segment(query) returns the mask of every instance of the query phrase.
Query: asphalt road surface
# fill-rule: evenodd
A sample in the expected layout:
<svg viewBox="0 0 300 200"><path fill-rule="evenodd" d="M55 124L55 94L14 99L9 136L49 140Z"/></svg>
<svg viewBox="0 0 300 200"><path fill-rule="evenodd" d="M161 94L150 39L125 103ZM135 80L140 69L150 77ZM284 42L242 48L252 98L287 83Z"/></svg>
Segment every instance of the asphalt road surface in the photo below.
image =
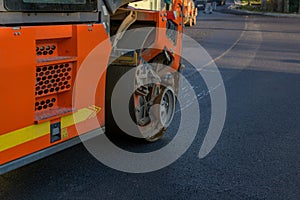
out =
<svg viewBox="0 0 300 200"><path fill-rule="evenodd" d="M76 146L1 176L0 181L0 199L155 199L300 199L300 66L300 19L274 18L255 16L243 16L214 13L210 16L200 13L197 26L186 29L185 33L199 42L215 62L222 76L225 85L227 101L227 114L222 134L213 150L204 159L199 159L198 154L209 125L212 112L210 93L215 91L205 86L202 76L188 62L184 74L195 90L201 111L201 118L196 138L186 153L171 165L160 170L148 173L134 174L117 171L102 164L87 152L83 145ZM120 144L123 148L137 152L147 152L155 150L168 144L177 130L180 119L181 108L179 107L172 125L163 139L157 143L136 145ZM220 73L208 66L200 69L207 73Z"/></svg>

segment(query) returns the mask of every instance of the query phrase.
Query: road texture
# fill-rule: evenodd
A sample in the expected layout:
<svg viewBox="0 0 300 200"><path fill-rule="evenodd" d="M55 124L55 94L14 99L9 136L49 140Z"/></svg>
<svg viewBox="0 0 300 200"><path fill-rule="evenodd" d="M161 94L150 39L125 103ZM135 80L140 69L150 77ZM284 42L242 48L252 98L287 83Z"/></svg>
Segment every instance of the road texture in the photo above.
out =
<svg viewBox="0 0 300 200"><path fill-rule="evenodd" d="M198 97L201 113L200 127L196 138L191 146L185 154L173 164L165 168L154 172L142 174L133 174L116 171L100 163L87 152L83 145L79 145L14 171L8 173L0 177L0 199L134 199L300 199L300 121L300 19L276 18L257 16L242 16L217 13L206 15L200 13L197 26L186 29L185 33L199 42L215 61L222 75L226 89L227 101L227 115L222 134L217 144L210 154L201 160L197 156L209 124L211 112L208 90L201 77L191 66L187 65L184 74L193 86ZM181 112L177 112L172 127L168 130L168 134L159 142L147 145L122 145L126 149L147 152L165 145L172 139L172 134L176 130Z"/></svg>

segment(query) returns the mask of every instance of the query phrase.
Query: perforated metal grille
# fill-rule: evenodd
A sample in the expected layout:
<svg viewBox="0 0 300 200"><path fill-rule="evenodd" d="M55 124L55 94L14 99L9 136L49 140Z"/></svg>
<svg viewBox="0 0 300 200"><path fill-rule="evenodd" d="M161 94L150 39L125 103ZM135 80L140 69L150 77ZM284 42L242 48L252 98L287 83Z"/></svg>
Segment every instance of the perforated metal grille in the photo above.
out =
<svg viewBox="0 0 300 200"><path fill-rule="evenodd" d="M36 70L36 97L40 97L42 96L49 95L61 92L67 91L71 89L72 71L73 66L72 63L63 63L61 64L51 65L47 66L37 67Z"/></svg>
<svg viewBox="0 0 300 200"><path fill-rule="evenodd" d="M35 104L35 111L39 111L46 110L50 109L56 106L57 104L57 98L53 96L54 97L45 98L37 100Z"/></svg>
<svg viewBox="0 0 300 200"><path fill-rule="evenodd" d="M50 43L48 44L40 44L36 46L36 55L39 56L52 56L57 54L57 44L55 43L50 44Z"/></svg>

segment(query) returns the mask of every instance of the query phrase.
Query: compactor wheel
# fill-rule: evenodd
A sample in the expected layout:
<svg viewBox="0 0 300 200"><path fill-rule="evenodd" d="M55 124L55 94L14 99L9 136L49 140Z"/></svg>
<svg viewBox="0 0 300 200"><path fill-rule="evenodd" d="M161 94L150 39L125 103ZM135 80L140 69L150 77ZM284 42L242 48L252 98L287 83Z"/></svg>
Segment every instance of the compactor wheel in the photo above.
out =
<svg viewBox="0 0 300 200"><path fill-rule="evenodd" d="M122 128L117 125L112 112L112 93L116 84L123 75L130 70L134 68L131 67L117 66L112 66L108 68L107 74L106 95L106 101L105 106L106 115L105 119L106 133L109 137L115 138L132 138L138 131L139 137L137 138L150 142L156 141L162 137L166 129L170 124L173 118L175 111L175 93L171 87L162 86L158 83L145 85L139 88L135 87L136 81L134 76L131 77L132 82L127 84L126 87L128 87L134 91L130 99L128 106L128 110L132 119L129 119L137 126L129 129L135 131L135 134L125 132ZM122 94L116 94L114 102L118 102L123 105L125 100ZM117 111L113 114L123 114Z"/></svg>

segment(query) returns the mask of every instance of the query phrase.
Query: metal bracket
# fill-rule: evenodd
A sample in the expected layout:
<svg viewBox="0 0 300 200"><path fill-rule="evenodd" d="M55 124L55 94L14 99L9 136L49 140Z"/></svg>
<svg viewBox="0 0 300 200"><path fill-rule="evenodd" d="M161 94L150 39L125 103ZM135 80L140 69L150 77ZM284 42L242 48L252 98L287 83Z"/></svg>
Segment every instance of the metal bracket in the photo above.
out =
<svg viewBox="0 0 300 200"><path fill-rule="evenodd" d="M120 26L116 34L115 41L114 39L113 45L113 49L115 49L119 41L120 40L121 40L124 35L126 30L137 20L137 12L135 11L130 11L130 13L124 20Z"/></svg>

